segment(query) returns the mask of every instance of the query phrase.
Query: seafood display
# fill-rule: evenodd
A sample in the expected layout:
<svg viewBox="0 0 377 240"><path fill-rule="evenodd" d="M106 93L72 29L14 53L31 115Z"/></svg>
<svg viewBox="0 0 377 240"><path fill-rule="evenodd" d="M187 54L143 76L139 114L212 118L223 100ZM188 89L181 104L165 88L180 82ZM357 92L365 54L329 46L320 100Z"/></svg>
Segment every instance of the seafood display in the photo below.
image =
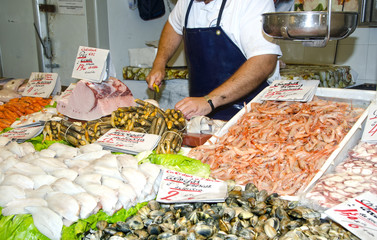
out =
<svg viewBox="0 0 377 240"><path fill-rule="evenodd" d="M135 107L129 107L119 108L111 114L111 126L125 130L155 134L162 136L155 153L176 153L180 150L182 142L182 131L185 129L186 125L185 119L183 115L179 110L169 109L164 111L150 103L138 99L134 100L141 106Z"/></svg>
<svg viewBox="0 0 377 240"><path fill-rule="evenodd" d="M354 85L355 83L352 78L351 69L349 66L327 65L304 65L288 64L280 69L281 79L284 80L294 80L298 79L303 80L320 80L319 87L338 88L343 88Z"/></svg>
<svg viewBox="0 0 377 240"><path fill-rule="evenodd" d="M144 80L151 70L151 68L144 68L127 66L123 68L123 79L128 80ZM166 70L165 79L164 77L165 80L174 79L188 79L188 72L187 68L167 68Z"/></svg>
<svg viewBox="0 0 377 240"><path fill-rule="evenodd" d="M25 88L25 86L23 86L27 83L24 83L26 79L13 79L9 80L5 79L0 79L0 105L4 104L5 103L14 98L18 98L22 97L22 93Z"/></svg>
<svg viewBox="0 0 377 240"><path fill-rule="evenodd" d="M213 203L188 203L162 204L153 200L139 210L137 214L122 221L111 223L104 221L97 222L96 230L92 229L84 236L83 240L100 239L109 240L144 239L171 239L180 240L211 239L216 240L227 239L231 240L235 239L301 239L305 240L314 239L359 239L336 223L320 219L321 214L309 208L300 205L296 202L292 202L282 199L276 194L269 195L266 190L258 191L254 184L250 183L246 184L245 189L230 183L228 189L228 196L225 202Z"/></svg>
<svg viewBox="0 0 377 240"><path fill-rule="evenodd" d="M89 144L78 148L59 143L54 143L46 149L36 152L33 146L30 142L19 144L15 142L11 142L6 145L0 147L0 204L2 208L2 215L7 216L17 214L32 214L35 225L40 232L51 239L60 239L63 225L68 226L79 219L84 219L101 210L109 216L122 208L127 209L141 202L148 201L155 198L159 183L158 177L161 169L159 166L149 163L138 164L138 159L128 154L114 155L109 151L103 150L100 144Z"/></svg>
<svg viewBox="0 0 377 240"><path fill-rule="evenodd" d="M58 114L57 113L56 108L43 108L41 111L33 113L23 116L20 117L18 121L17 119L10 127L14 128L21 127L28 125L34 124L40 122L45 122L49 120L54 116Z"/></svg>
<svg viewBox="0 0 377 240"><path fill-rule="evenodd" d="M317 98L308 103L292 102L276 102L268 101L261 103L251 103L250 108L234 125L229 128L227 133L220 137L214 142L191 149L188 156L199 160L211 166L211 176L217 179L225 180L232 179L242 185L248 182L253 182L259 190L265 189L270 193L276 192L281 195L293 195L302 192L316 174L365 109L352 107L349 103L325 101Z"/></svg>
<svg viewBox="0 0 377 240"><path fill-rule="evenodd" d="M65 96L57 100L57 111L73 119L89 121L97 119L110 114L119 107L134 106L135 104L133 95L130 89L121 81L111 76L110 78L100 83L97 83L85 80L81 80L76 84L72 90L68 92Z"/></svg>
<svg viewBox="0 0 377 240"><path fill-rule="evenodd" d="M335 167L335 172L322 177L310 191L306 194L306 198L325 208L330 208L339 204L351 198L353 198L367 191L374 193L377 193L377 144L373 144L364 142L361 142L351 150L347 159Z"/></svg>
<svg viewBox="0 0 377 240"><path fill-rule="evenodd" d="M43 107L49 104L51 100L50 98L46 99L47 98L33 97L22 97L18 98L14 98L10 100L6 103L0 106L0 131L6 128L11 126L17 119L21 117L32 113L37 112L43 109Z"/></svg>
<svg viewBox="0 0 377 240"><path fill-rule="evenodd" d="M294 0L295 7L295 11L323 11L327 9L328 1L326 0ZM333 1L332 4L332 11L353 11L357 12L358 11L359 3L357 0L345 0L347 1L341 0L343 1Z"/></svg>
<svg viewBox="0 0 377 240"><path fill-rule="evenodd" d="M64 140L76 147L78 147L92 143L94 143L97 139L108 131L112 128L110 117L102 117L102 118L95 120L84 122L73 122L68 120L62 119L58 121L53 120L46 122L43 132L44 140L57 141Z"/></svg>

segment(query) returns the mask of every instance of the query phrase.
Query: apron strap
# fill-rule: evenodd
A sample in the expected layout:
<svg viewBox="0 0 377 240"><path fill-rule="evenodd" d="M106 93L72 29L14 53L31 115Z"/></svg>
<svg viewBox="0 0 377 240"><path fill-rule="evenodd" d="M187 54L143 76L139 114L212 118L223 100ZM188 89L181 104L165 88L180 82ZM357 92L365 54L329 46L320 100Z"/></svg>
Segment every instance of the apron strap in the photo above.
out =
<svg viewBox="0 0 377 240"><path fill-rule="evenodd" d="M220 26L220 22L222 17L222 14L224 10L225 6L227 0L223 0L219 13L217 21L217 25L215 26L219 27Z"/></svg>
<svg viewBox="0 0 377 240"><path fill-rule="evenodd" d="M219 13L216 26L219 27L220 25L221 20L223 11L224 11L225 5L227 1L228 0L223 0L222 3ZM186 12L184 28L187 28L188 19L189 13L191 9L192 5L194 1L195 0L191 0L188 7Z"/></svg>
<svg viewBox="0 0 377 240"><path fill-rule="evenodd" d="M187 9L186 15L185 18L185 23L184 27L187 28L187 25L189 13L190 11L194 0L191 0Z"/></svg>

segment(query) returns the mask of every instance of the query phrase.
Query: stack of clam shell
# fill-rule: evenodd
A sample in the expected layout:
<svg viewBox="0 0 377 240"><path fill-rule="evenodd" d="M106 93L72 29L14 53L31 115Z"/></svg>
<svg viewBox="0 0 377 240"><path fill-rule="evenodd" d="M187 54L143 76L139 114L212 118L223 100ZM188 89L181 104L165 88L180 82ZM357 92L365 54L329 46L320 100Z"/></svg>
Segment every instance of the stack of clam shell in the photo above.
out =
<svg viewBox="0 0 377 240"><path fill-rule="evenodd" d="M173 239L177 240L184 239L211 239L215 240L226 239L286 239L359 239L336 223L320 219L320 213L304 206L299 206L297 202L292 202L282 199L276 194L269 195L265 190L258 191L254 184L250 183L245 186L245 190L238 186L231 187L225 202L215 203L188 203L162 204L153 200L139 210L137 214L128 218L124 221L113 223L102 221L97 222L97 230L90 230L82 239L109 239L113 240L130 239Z"/></svg>

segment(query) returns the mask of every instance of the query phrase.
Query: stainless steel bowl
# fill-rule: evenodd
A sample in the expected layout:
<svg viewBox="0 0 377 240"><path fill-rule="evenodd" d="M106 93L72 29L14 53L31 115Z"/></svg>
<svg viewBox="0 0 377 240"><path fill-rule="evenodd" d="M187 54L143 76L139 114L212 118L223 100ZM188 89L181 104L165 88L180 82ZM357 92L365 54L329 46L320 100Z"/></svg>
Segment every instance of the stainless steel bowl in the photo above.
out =
<svg viewBox="0 0 377 240"><path fill-rule="evenodd" d="M274 38L294 40L311 40L322 39L326 37L328 32L327 27L327 11L304 11L300 12L280 12L266 13L262 15L263 29L266 34ZM350 35L356 28L358 20L358 12L331 12L330 40L337 40L342 39Z"/></svg>

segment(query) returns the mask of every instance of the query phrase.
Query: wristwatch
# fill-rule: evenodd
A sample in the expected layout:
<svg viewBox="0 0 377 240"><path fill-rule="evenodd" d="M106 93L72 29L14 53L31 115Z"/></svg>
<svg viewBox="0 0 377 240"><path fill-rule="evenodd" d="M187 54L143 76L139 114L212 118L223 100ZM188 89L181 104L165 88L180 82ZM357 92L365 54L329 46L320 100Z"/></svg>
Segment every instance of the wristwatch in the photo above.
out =
<svg viewBox="0 0 377 240"><path fill-rule="evenodd" d="M216 109L215 108L212 101L208 95L205 95L204 97L207 102L208 102L211 107L212 111Z"/></svg>

